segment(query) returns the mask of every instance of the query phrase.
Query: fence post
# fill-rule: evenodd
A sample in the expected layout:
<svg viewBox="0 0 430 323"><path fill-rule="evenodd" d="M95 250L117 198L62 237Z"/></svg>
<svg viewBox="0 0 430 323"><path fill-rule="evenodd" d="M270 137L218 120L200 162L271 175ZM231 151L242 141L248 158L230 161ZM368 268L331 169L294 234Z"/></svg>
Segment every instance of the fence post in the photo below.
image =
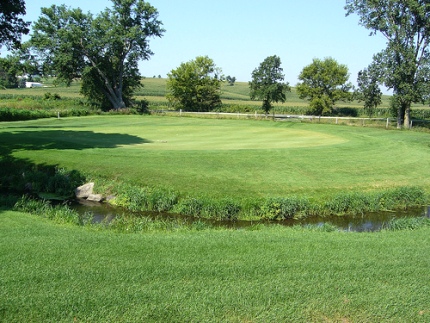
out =
<svg viewBox="0 0 430 323"><path fill-rule="evenodd" d="M180 116L182 116L182 109L180 109Z"/></svg>
<svg viewBox="0 0 430 323"><path fill-rule="evenodd" d="M386 127L387 130L389 126L389 118L387 118Z"/></svg>
<svg viewBox="0 0 430 323"><path fill-rule="evenodd" d="M57 112L57 119L60 119L60 112Z"/></svg>

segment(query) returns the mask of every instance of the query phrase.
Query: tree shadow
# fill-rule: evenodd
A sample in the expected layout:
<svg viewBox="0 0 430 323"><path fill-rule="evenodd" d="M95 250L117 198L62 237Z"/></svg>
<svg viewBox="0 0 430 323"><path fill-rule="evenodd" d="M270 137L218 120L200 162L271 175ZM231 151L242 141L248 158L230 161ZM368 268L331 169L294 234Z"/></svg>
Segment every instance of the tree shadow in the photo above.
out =
<svg viewBox="0 0 430 323"><path fill-rule="evenodd" d="M132 145L150 143L151 141L135 136L126 134L111 133L98 133L90 131L51 130L44 130L42 131L28 131L6 132L0 133L0 152L2 156L10 155L13 151L22 150L70 149L77 150L95 148L114 148L125 145Z"/></svg>
<svg viewBox="0 0 430 323"><path fill-rule="evenodd" d="M71 170L67 173L59 173L58 169L58 165L36 164L27 159L20 158L16 158L13 153L20 150L25 150L30 151L55 149L60 150L81 150L95 148L115 148L126 145L134 145L150 143L151 141L132 135L115 133L98 133L90 131L52 130L44 130L38 131L33 129L14 131L11 127L9 132L0 132L0 192L2 195L0 199L0 207L5 206L11 207L7 200L7 195L12 194L17 195L25 193L36 193L45 192L50 193L73 194L74 188L80 185L85 181L85 177L76 170Z"/></svg>

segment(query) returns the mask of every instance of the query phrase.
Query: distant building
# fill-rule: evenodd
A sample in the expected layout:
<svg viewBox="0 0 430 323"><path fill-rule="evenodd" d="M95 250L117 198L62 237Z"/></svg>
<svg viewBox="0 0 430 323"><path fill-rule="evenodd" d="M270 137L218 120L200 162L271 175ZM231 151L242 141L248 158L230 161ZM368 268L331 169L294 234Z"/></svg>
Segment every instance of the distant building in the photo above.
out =
<svg viewBox="0 0 430 323"><path fill-rule="evenodd" d="M42 83L36 82L25 82L26 89L27 88L41 87L43 86Z"/></svg>

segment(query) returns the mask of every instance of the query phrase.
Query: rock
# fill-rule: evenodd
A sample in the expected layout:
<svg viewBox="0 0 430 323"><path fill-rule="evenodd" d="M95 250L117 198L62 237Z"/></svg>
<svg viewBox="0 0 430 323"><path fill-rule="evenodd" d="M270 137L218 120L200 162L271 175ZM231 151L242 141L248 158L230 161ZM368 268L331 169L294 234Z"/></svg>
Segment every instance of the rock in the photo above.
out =
<svg viewBox="0 0 430 323"><path fill-rule="evenodd" d="M103 196L100 194L91 194L87 197L87 201L100 202L103 200Z"/></svg>
<svg viewBox="0 0 430 323"><path fill-rule="evenodd" d="M92 182L85 184L75 189L75 196L78 198L87 198L93 193L94 183Z"/></svg>

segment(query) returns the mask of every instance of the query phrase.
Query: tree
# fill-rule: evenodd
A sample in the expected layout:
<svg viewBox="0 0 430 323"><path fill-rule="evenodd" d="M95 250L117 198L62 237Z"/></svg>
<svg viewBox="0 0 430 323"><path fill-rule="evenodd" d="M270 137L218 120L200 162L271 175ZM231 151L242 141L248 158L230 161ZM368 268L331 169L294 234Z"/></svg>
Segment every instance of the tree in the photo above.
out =
<svg viewBox="0 0 430 323"><path fill-rule="evenodd" d="M382 93L378 84L378 75L373 72L371 66L370 68L359 71L357 79L358 88L355 93L356 97L359 101L364 101L364 109L371 118L373 114L376 107L382 103L381 96L382 98Z"/></svg>
<svg viewBox="0 0 430 323"><path fill-rule="evenodd" d="M297 91L301 99L308 99L310 102L310 106L312 114L321 115L332 113L335 103L340 100L349 100L353 97L349 91L352 89L352 84L348 80L349 76L347 66L339 63L332 58L325 58L324 60L316 59L309 65L303 68L302 72L300 73L299 78L302 82L297 84Z"/></svg>
<svg viewBox="0 0 430 323"><path fill-rule="evenodd" d="M5 58L0 58L0 88L18 88L19 84L18 74L22 72L23 67L19 60L19 57L9 55Z"/></svg>
<svg viewBox="0 0 430 323"><path fill-rule="evenodd" d="M252 80L249 84L250 88L250 97L252 101L256 99L264 101L262 107L266 114L272 109L272 102L286 102L286 92L291 90L288 83L283 83L284 77L283 70L281 67L281 59L275 55L266 58L252 73Z"/></svg>
<svg viewBox="0 0 430 323"><path fill-rule="evenodd" d="M18 87L18 79L16 76L16 71L13 65L9 64L11 63L10 59L6 58L0 58L0 88L14 88Z"/></svg>
<svg viewBox="0 0 430 323"><path fill-rule="evenodd" d="M236 77L233 76L233 77L229 75L229 76L226 77L226 81L227 81L229 86L234 86L234 85L236 81Z"/></svg>
<svg viewBox="0 0 430 323"><path fill-rule="evenodd" d="M182 64L177 68L168 73L167 88L169 92L167 95L168 100L175 105L179 109L184 109L190 111L210 111L220 106L221 102L220 96L221 94L221 86L223 79L221 68L217 68L213 60L206 56L200 56L193 60Z"/></svg>
<svg viewBox="0 0 430 323"><path fill-rule="evenodd" d="M411 107L411 103L424 103L430 91L430 54L429 50L430 34L430 4L428 0L347 0L346 9L348 14L356 13L360 18L360 24L371 31L371 35L380 33L387 39L387 47L382 51L374 56L374 64L379 66L380 72L380 78L387 88L391 89L396 97L397 115L397 124L399 128L403 125L409 128Z"/></svg>
<svg viewBox="0 0 430 323"><path fill-rule="evenodd" d="M24 0L2 0L0 3L0 49L2 45L6 45L8 49L17 48L20 46L21 38L21 34L28 34L29 30L28 28L30 24L29 22L25 22L22 18L18 17L21 15L25 15L26 11L25 4Z"/></svg>
<svg viewBox="0 0 430 323"><path fill-rule="evenodd" d="M45 73L55 74L59 82L65 82L68 86L76 78L82 78L81 93L94 102L106 107L117 109L123 108L130 105L133 91L141 85L138 67L138 61L142 59L148 60L153 54L149 47L149 38L163 36L162 24L158 19L158 11L148 3L142 0L112 0L113 5L112 9L106 9L94 18L91 13L84 14L81 9L71 9L63 5L58 7L54 5L49 8L42 8L42 15L34 26L34 32L31 36L30 48L36 51L37 55L42 58Z"/></svg>

